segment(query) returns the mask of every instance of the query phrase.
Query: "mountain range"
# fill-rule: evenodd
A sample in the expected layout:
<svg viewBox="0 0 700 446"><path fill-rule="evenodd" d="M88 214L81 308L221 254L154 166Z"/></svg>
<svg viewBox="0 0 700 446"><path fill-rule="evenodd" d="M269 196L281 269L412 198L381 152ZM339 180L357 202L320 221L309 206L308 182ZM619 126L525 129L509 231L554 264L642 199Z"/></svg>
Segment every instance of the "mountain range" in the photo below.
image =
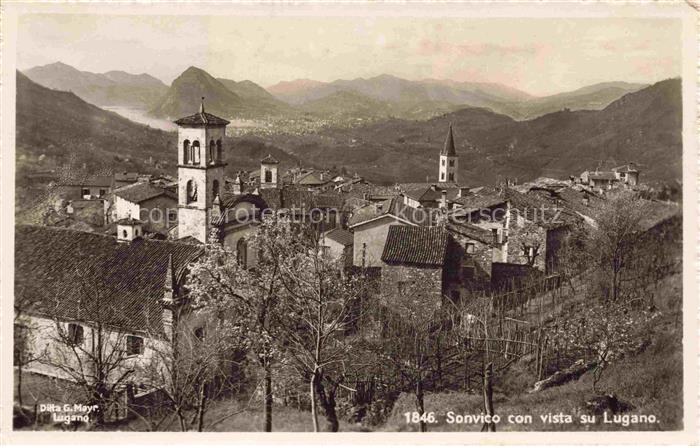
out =
<svg viewBox="0 0 700 446"><path fill-rule="evenodd" d="M166 93L169 87L161 81L147 74L136 75L120 71L111 71L104 73L93 73L79 70L63 63L59 62L29 69L23 72L28 78L41 85L53 89L72 92L86 101L99 106L120 106L147 107Z"/></svg>
<svg viewBox="0 0 700 446"><path fill-rule="evenodd" d="M269 153L287 165L295 165L302 160L305 165L344 166L376 181L382 182L435 180L438 155L448 127L452 122L459 156L461 181L468 185L492 184L507 176L525 181L542 175L566 178L584 170L623 164L632 161L641 165L643 181L680 179L682 160L682 108L680 79L669 79L622 96L600 110L563 110L526 120L518 120L487 108L461 107L438 101L430 102L445 107L445 113L426 120L387 118L355 126L327 127L312 133L273 133L263 137L234 138L228 141L229 176L237 170L256 168L259 160ZM142 170L154 169L145 160L162 161L161 168L174 174L173 156L176 135L137 124L86 102L75 94L46 88L17 73L17 144L18 168L43 168L63 162L72 154L90 165L103 162L117 169ZM159 102L161 110L182 116L193 113L204 90L207 110L213 113L242 113L250 109L249 100L269 109L290 107L252 83L213 78L201 70L192 67L173 83L165 97L175 99ZM338 91L328 98L318 98L314 109L330 111L339 102L356 104L356 113L395 112L384 108L382 101L357 92ZM627 85L607 85L618 93ZM189 89L195 79L199 87ZM565 94L560 100L570 100Z"/></svg>
<svg viewBox="0 0 700 446"><path fill-rule="evenodd" d="M405 115L406 111L421 106L426 109L435 109L434 115L447 110L469 107L481 107L522 120L565 109L601 109L628 92L637 91L646 85L621 82L602 83L589 86L574 91L543 97L535 97L516 89L493 83L473 83L431 79L419 81L411 81L388 75L382 75L366 79L340 80L327 83L305 79L278 83L267 89L279 99L293 105L300 106L313 114L316 104L324 104L323 99L337 97L340 92L354 93L353 102L357 103L361 97L366 97L365 102L381 101L382 105L380 109L384 115L411 118Z"/></svg>
<svg viewBox="0 0 700 446"><path fill-rule="evenodd" d="M612 167L635 161L641 168L643 181L671 181L682 178L682 104L680 79L669 79L623 96L600 110L559 111L522 122L484 108L465 108L424 121L389 119L361 126L342 128L327 128L317 135L270 135L267 140L302 159L315 159L319 164L344 166L378 181L393 182L436 181L438 156L448 128L452 123L460 161L460 178L466 185L494 184L506 177L528 180L545 175L564 179L587 170Z"/></svg>
<svg viewBox="0 0 700 446"><path fill-rule="evenodd" d="M175 175L177 136L175 132L167 132L133 122L113 112L107 111L85 101L73 93L49 89L37 84L21 73L17 71L16 122L17 183L22 184L24 174L42 170L51 170L76 160L90 170L135 171L150 173L163 172ZM299 160L286 152L259 141L242 142L232 148L232 141L228 138L225 143L228 165L227 175L235 175L237 170L246 170L259 167L259 160L271 154L286 165L297 165Z"/></svg>
<svg viewBox="0 0 700 446"><path fill-rule="evenodd" d="M55 89L73 92L86 101L101 106L132 106L147 109L153 117L175 119L188 114L197 109L202 97L206 98L209 110L230 119L263 119L272 118L295 119L328 119L355 120L395 118L426 119L467 107L483 107L519 120L524 120L561 110L601 109L627 93L641 89L645 85L616 82L596 84L573 91L544 97L534 97L522 91L496 83L461 82L433 79L412 81L385 74L373 77L323 82L305 79L281 82L266 89L249 80L236 81L224 78L216 78L200 68L189 67L168 86L148 74L135 75L117 71L99 74L81 71L60 62L27 70L24 74L39 84Z"/></svg>
<svg viewBox="0 0 700 446"><path fill-rule="evenodd" d="M195 67L190 67L178 76L172 83L165 95L151 108L151 112L154 116L174 119L191 114L198 109L202 96L206 101L206 109L210 112L226 118L245 118L249 119L266 117L281 116L295 113L293 108L287 104L275 98L263 88L250 81L235 81L227 79L216 79L205 71Z"/></svg>

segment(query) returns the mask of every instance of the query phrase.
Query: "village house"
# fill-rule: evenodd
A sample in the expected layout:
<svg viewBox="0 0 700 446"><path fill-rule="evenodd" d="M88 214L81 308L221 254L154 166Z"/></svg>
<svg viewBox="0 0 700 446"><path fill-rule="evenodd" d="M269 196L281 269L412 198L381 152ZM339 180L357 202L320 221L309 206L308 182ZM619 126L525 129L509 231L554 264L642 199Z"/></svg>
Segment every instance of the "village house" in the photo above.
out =
<svg viewBox="0 0 700 446"><path fill-rule="evenodd" d="M396 197L379 203L372 203L357 209L353 213L348 222L348 227L353 233L354 242L353 253L354 257L353 265L363 267L377 267L382 266L381 257L390 227L395 225L428 226L432 225L431 215L423 209L418 209L405 205L400 197Z"/></svg>
<svg viewBox="0 0 700 446"><path fill-rule="evenodd" d="M612 189L620 185L631 186L637 186L639 182L640 171L633 162L613 168L609 171L600 171L596 169L595 171L584 171L580 176L580 183L595 189L601 192Z"/></svg>
<svg viewBox="0 0 700 446"><path fill-rule="evenodd" d="M459 248L445 228L440 226L427 227L421 226L391 225L388 229L386 240L381 256L381 294L390 299L420 299L428 309L437 308L443 301L443 296L459 299L461 255Z"/></svg>
<svg viewBox="0 0 700 446"><path fill-rule="evenodd" d="M113 177L108 175L95 175L90 177L75 180L71 180L59 185L57 189L60 196L67 200L82 199L94 199L105 198L107 194L111 192L113 188Z"/></svg>
<svg viewBox="0 0 700 446"><path fill-rule="evenodd" d="M75 382L94 377L93 365L99 338L104 358L111 360L108 382L124 379L115 390L126 393L128 386L137 389L154 378L148 371L157 353L169 348L173 326L173 310L182 297L187 265L202 255L203 247L179 242L146 240L136 235L133 227L126 238L48 227L19 225L15 230L15 276L16 330L22 331L27 342L21 347L39 359L26 366L24 371ZM183 320L182 329L195 329ZM121 223L138 227L138 221ZM138 389L134 397L140 397Z"/></svg>
<svg viewBox="0 0 700 446"><path fill-rule="evenodd" d="M352 265L353 257L353 247L354 239L353 234L346 230L341 228L335 228L322 233L320 240L321 245L331 259L339 259L343 258L348 266Z"/></svg>
<svg viewBox="0 0 700 446"><path fill-rule="evenodd" d="M625 165L616 167L612 169L615 174L618 181L625 184L632 186L636 186L639 182L639 171L634 163L630 163Z"/></svg>
<svg viewBox="0 0 700 446"><path fill-rule="evenodd" d="M559 265L558 254L570 227L582 219L571 212L565 211L556 199L544 199L536 195L524 194L505 186L494 189L488 188L482 189L479 194L473 194L458 200L458 205L448 215L448 220L454 224L471 225L491 232L491 278L493 283L503 281L502 272L517 271L519 275L522 268L506 267L508 265L519 265L536 270L547 275L555 274Z"/></svg>
<svg viewBox="0 0 700 446"><path fill-rule="evenodd" d="M177 192L147 181L134 183L117 189L113 193L111 199L110 220L114 221L125 218L132 217L146 221L146 231L167 234L169 229L177 222Z"/></svg>

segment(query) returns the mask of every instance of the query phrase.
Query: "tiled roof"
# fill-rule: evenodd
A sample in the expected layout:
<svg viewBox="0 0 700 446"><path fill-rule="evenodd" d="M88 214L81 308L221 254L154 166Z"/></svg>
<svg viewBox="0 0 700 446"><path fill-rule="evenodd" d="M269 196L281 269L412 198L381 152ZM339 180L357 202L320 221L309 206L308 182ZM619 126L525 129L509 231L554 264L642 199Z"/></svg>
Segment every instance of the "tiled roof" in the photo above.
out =
<svg viewBox="0 0 700 446"><path fill-rule="evenodd" d="M448 156L457 156L456 153L454 139L453 135L452 124L450 124L445 142L440 154Z"/></svg>
<svg viewBox="0 0 700 446"><path fill-rule="evenodd" d="M461 197L457 197L453 199L453 202L458 204L467 211L474 211L482 209L486 209L505 203L506 201L504 197L494 192L488 191L488 192L476 194L471 194Z"/></svg>
<svg viewBox="0 0 700 446"><path fill-rule="evenodd" d="M447 231L442 227L422 227L399 225L391 225L381 259L387 263L397 263L430 266L440 266L444 264L445 260L448 238Z"/></svg>
<svg viewBox="0 0 700 446"><path fill-rule="evenodd" d="M328 183L332 177L328 176L329 177L325 176L321 179L322 173L313 171L303 175L296 180L296 184L309 185L309 186L322 185Z"/></svg>
<svg viewBox="0 0 700 446"><path fill-rule="evenodd" d="M605 197L585 190L577 190L569 187L560 189L556 192L561 201L562 205L569 210L576 213L590 217L595 219L598 212L606 201ZM584 204L584 197L587 197L587 204Z"/></svg>
<svg viewBox="0 0 700 446"><path fill-rule="evenodd" d="M325 233L326 237L339 243L345 246L352 245L354 241L353 234L346 230L340 228L336 228Z"/></svg>
<svg viewBox="0 0 700 446"><path fill-rule="evenodd" d="M261 164L279 164L279 161L273 157L269 154L266 157L261 160Z"/></svg>
<svg viewBox="0 0 700 446"><path fill-rule="evenodd" d="M616 180L617 178L614 172L592 172L590 173L589 174L589 179L598 180L605 180L609 181Z"/></svg>
<svg viewBox="0 0 700 446"><path fill-rule="evenodd" d="M231 123L229 121L206 112L200 112L189 116L181 118L175 121L176 124L180 126L201 127L205 126L212 127L225 126Z"/></svg>
<svg viewBox="0 0 700 446"><path fill-rule="evenodd" d="M215 225L219 225L225 222L240 222L249 221L252 217L259 218L259 212L269 208L269 207L265 200L259 195L246 193L248 194L230 195L224 195L221 205L223 211L219 217L212 217L211 223ZM237 212L226 212L227 209L231 209L241 202L245 202L252 203L257 211L255 215L250 215L246 212L239 215Z"/></svg>
<svg viewBox="0 0 700 446"><path fill-rule="evenodd" d="M638 172L638 170L634 165L626 164L628 165L619 166L612 169L613 172L626 172L624 173L631 172Z"/></svg>
<svg viewBox="0 0 700 446"><path fill-rule="evenodd" d="M178 199L176 195L168 189L154 185L149 182L140 182L120 187L113 192L117 196L133 203L140 203L153 198L163 195L166 195L174 200Z"/></svg>
<svg viewBox="0 0 700 446"><path fill-rule="evenodd" d="M127 218L123 218L115 222L115 224L120 225L143 225L144 223L143 221L129 217Z"/></svg>
<svg viewBox="0 0 700 446"><path fill-rule="evenodd" d="M579 217L563 208L560 204L542 198L533 194L524 194L511 188L504 189L504 195L509 202L512 209L517 211L523 218L545 228L555 228L569 225L579 220Z"/></svg>
<svg viewBox="0 0 700 446"><path fill-rule="evenodd" d="M453 222L446 224L446 229L449 231L483 243L489 245L493 245L493 235L489 230L467 222Z"/></svg>
<svg viewBox="0 0 700 446"><path fill-rule="evenodd" d="M120 173L115 173L113 178L117 181L122 181L133 182L137 181L139 177L139 173L135 172L124 172Z"/></svg>
<svg viewBox="0 0 700 446"><path fill-rule="evenodd" d="M119 242L112 236L49 227L20 225L15 227L15 295L26 298L36 306L29 311L33 314L69 320L96 322L95 304L100 309L102 321L123 330L139 332L150 331L161 333L163 329L161 300L164 296L169 261L171 256L175 281L181 278L187 266L203 252L201 247L183 243L140 239L129 243Z"/></svg>
<svg viewBox="0 0 700 446"><path fill-rule="evenodd" d="M418 209L405 205L401 197L396 197L386 200L380 203L375 203L356 209L348 223L350 227L364 223L384 215L391 215L405 221L422 226L428 226L432 223L428 212L422 209Z"/></svg>

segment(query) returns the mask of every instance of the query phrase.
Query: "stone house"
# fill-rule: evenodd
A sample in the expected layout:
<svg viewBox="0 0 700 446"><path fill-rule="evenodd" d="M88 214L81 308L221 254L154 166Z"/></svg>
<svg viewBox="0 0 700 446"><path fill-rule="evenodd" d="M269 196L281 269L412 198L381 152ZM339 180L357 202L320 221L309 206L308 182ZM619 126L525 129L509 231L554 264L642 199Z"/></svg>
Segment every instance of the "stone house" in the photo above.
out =
<svg viewBox="0 0 700 446"><path fill-rule="evenodd" d="M382 264L380 289L382 297L390 301L405 299L421 299L427 307L441 305L444 296L451 298L458 292L460 285L460 253L459 248L445 228L440 226L427 227L404 225L391 225L388 229L387 239L381 257Z"/></svg>

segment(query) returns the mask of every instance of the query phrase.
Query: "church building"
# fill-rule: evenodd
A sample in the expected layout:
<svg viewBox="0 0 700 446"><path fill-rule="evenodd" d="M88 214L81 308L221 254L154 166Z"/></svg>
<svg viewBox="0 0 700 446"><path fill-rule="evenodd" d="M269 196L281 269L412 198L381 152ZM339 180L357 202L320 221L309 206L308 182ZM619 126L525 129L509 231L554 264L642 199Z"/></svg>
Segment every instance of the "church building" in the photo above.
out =
<svg viewBox="0 0 700 446"><path fill-rule="evenodd" d="M236 252L241 262L248 266L255 264L255 255L251 251L246 240L257 222L260 213L269 206L259 194L225 194L224 179L224 170L226 166L223 151L223 141L225 137L226 127L230 122L205 111L203 97L199 112L174 121L178 126L178 214L177 239L193 238L204 244L211 235L212 229L217 228L219 241ZM260 186L267 188L277 186L277 161L269 155L261 164L261 169L264 173L265 184Z"/></svg>

